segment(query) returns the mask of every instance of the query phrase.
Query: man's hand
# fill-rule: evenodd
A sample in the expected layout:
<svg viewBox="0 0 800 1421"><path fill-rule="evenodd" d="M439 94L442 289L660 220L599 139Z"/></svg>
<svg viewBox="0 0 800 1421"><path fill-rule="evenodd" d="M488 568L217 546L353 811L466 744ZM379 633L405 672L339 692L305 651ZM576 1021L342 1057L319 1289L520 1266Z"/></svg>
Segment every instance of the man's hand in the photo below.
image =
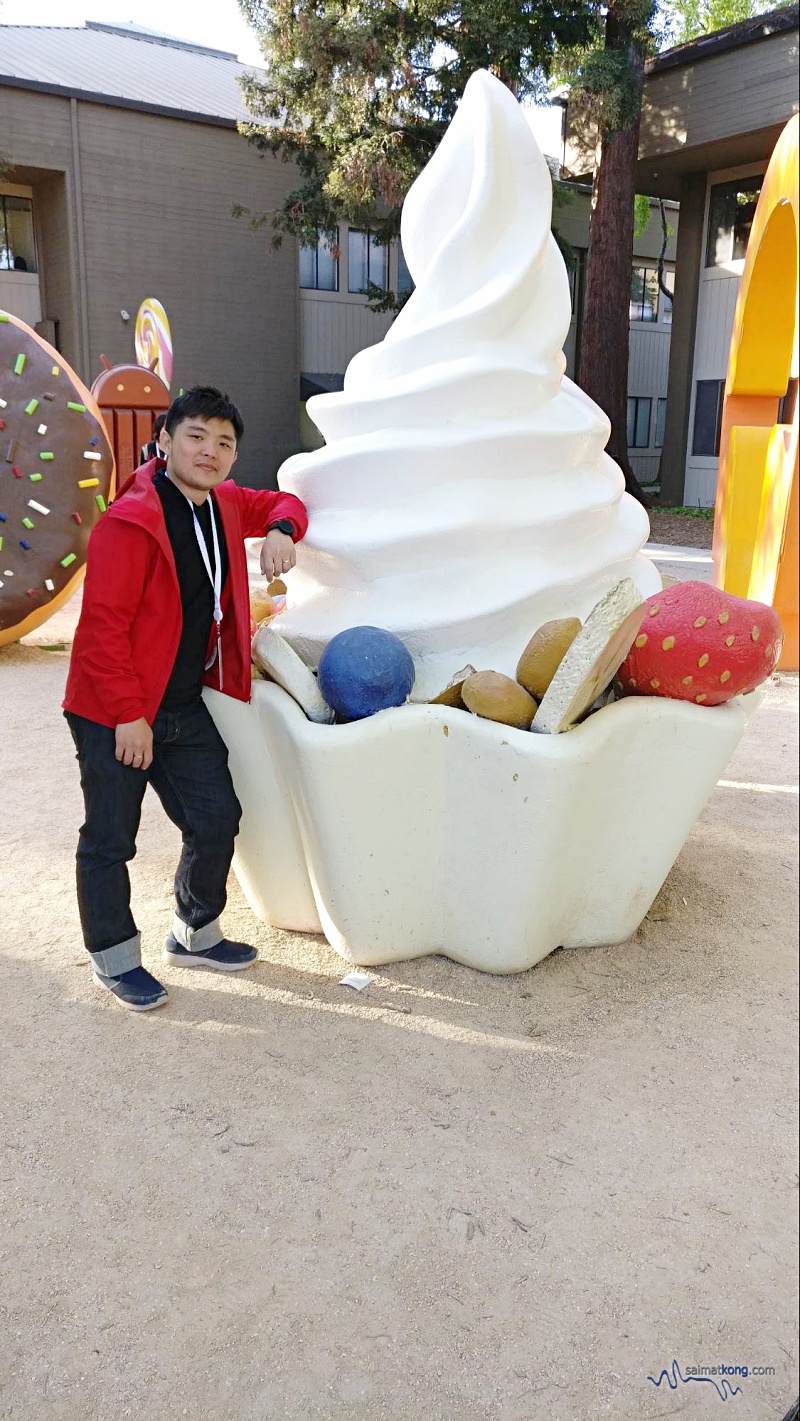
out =
<svg viewBox="0 0 800 1421"><path fill-rule="evenodd" d="M277 529L273 529L266 535L261 552L260 563L261 570L268 582L288 572L296 565L296 549L291 537Z"/></svg>
<svg viewBox="0 0 800 1421"><path fill-rule="evenodd" d="M147 770L153 762L153 738L152 729L144 717L131 722L118 724L115 731L116 747L116 760L137 769Z"/></svg>

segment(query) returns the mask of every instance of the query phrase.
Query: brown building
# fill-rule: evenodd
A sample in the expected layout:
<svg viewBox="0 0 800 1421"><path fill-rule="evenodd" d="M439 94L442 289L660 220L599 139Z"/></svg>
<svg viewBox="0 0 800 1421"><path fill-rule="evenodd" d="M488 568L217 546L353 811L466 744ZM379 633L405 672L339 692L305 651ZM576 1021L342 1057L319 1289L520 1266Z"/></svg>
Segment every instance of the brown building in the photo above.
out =
<svg viewBox="0 0 800 1421"><path fill-rule="evenodd" d="M89 383L99 371L101 353L116 361L133 360L133 324L140 301L154 296L166 306L175 343L174 389L204 380L225 386L243 409L247 433L237 473L251 484L271 482L284 457L318 438L300 403L314 390L337 388L355 351L382 338L392 318L370 313L360 287L366 278L399 290L408 278L398 246L375 250L367 234L341 227L337 257L324 243L298 253L292 241L273 254L268 237L230 214L234 202L259 213L275 207L292 181L292 169L255 151L237 131L237 121L246 118L237 81L244 69L233 56L127 27L89 22L83 29L0 26L0 151L13 166L0 181L0 304L38 326ZM646 78L638 190L668 200L667 282L675 281L675 306L658 293L655 273L662 235L657 211L634 247L629 385L629 458L646 485L660 479L663 499L709 505L715 497L721 392L749 220L774 142L797 105L798 8L795 4L664 53L651 62ZM589 196L578 184L572 204L555 212L555 223L576 252L572 325L566 347L569 372L576 370L589 213ZM592 136L566 123L563 176L588 181L594 159Z"/></svg>
<svg viewBox="0 0 800 1421"><path fill-rule="evenodd" d="M637 184L639 192L680 202L665 434L661 465L661 497L666 502L712 506L716 488L722 398L733 320L750 227L766 167L780 132L798 108L798 4L792 4L662 53L649 64L645 84ZM586 135L570 133L565 156L568 168L584 177L592 170Z"/></svg>
<svg viewBox="0 0 800 1421"><path fill-rule="evenodd" d="M246 117L236 80L244 68L233 56L121 27L88 23L84 29L0 26L0 153L9 167L0 179L0 304L34 325L54 343L88 384L101 371L101 353L116 363L134 360L134 317L143 298L154 297L164 304L171 324L175 361L172 390L207 381L227 388L242 410L246 431L237 472L244 482L267 485L284 458L298 448L298 319L296 250L292 242L272 254L267 237L230 213L235 201L257 212L273 209L287 189L291 172L272 157L262 158L236 131L237 120Z"/></svg>

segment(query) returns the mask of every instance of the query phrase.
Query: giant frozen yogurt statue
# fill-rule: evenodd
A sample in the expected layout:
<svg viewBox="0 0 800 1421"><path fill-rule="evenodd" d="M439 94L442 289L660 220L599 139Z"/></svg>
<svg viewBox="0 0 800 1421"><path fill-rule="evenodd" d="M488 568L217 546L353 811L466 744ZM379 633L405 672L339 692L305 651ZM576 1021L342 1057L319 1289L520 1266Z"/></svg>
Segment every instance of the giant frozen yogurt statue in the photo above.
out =
<svg viewBox="0 0 800 1421"><path fill-rule="evenodd" d="M746 723L752 697L712 709L652 698L616 701L564 735L534 734L427 703L465 663L513 675L521 651L540 624L557 617L585 617L610 588L628 577L645 597L661 589L657 569L640 553L648 534L647 515L624 491L623 475L606 453L608 418L564 374L562 347L571 317L567 274L551 230L551 176L520 107L503 84L481 71L471 78L454 121L404 203L401 240L416 289L381 343L359 353L349 364L342 393L319 396L307 406L327 441L323 449L287 460L278 483L304 500L311 519L279 630L312 669L332 636L351 626L373 625L398 634L414 657L416 680L411 704L347 725L313 724L280 685L257 680L249 706L208 691L208 705L229 747L231 770L244 811L234 867L253 910L276 927L319 932L349 961L369 966L436 952L493 973L527 969L556 947L622 942L636 929L662 884Z"/></svg>

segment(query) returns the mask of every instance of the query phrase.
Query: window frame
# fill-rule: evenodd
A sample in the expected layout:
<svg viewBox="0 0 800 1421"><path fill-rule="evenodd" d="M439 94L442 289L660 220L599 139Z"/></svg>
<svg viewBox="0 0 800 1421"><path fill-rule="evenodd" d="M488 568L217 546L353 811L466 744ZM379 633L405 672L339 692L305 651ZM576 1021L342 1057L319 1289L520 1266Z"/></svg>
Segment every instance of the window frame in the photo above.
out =
<svg viewBox="0 0 800 1421"><path fill-rule="evenodd" d="M401 239L399 237L394 245L396 256L397 275L396 292L398 296L407 294L410 296L415 291L415 284L408 268L403 251ZM408 281L408 285L401 285L401 276L404 268Z"/></svg>
<svg viewBox="0 0 800 1421"><path fill-rule="evenodd" d="M348 251L347 264L348 268L347 289L347 295L366 296L366 286L354 288L352 284L351 255L351 240L354 236L366 238L366 269L367 283L371 282L383 291L389 291L389 246L375 241L374 235L370 230L353 227L348 227ZM370 254L374 250L380 250L383 254L383 282L374 281L371 272Z"/></svg>
<svg viewBox="0 0 800 1421"><path fill-rule="evenodd" d="M631 406L634 406L633 432L634 440L627 443L627 449L640 451L651 447L653 397L649 395L627 395L627 416L626 441L631 431ZM647 405L647 439L643 442L635 442L639 429L639 406Z"/></svg>
<svg viewBox="0 0 800 1421"><path fill-rule="evenodd" d="M666 268L663 273L664 284L671 289L671 297L667 299L659 287L659 300L658 323L672 327L674 316L675 282L675 270Z"/></svg>
<svg viewBox="0 0 800 1421"><path fill-rule="evenodd" d="M20 275L39 275L40 268L33 198L25 193L0 191L0 230L2 237L0 244L0 272ZM31 245L33 254L32 259L33 265L26 265L22 271L12 265L5 265L2 261L2 252L8 252L14 256L8 244L9 230L6 203L10 201L25 204L30 218ZM16 254L27 261L21 252Z"/></svg>
<svg viewBox="0 0 800 1421"><path fill-rule="evenodd" d="M330 242L323 233L319 233L316 246L312 248L306 244L298 244L298 289L304 291L315 291L327 294L338 293L340 289L340 260L338 256L332 256L335 285L331 287L319 285L319 257L321 245L325 243L332 254L334 249L340 250L339 235L339 229L337 228L336 241ZM314 272L317 284L309 285L302 282L301 277L302 252L314 252Z"/></svg>
<svg viewBox="0 0 800 1421"><path fill-rule="evenodd" d="M659 320L660 294L658 283L658 269L637 260L631 264L631 288L629 296L629 324L644 325L657 325ZM645 273L642 285L642 296L639 303L640 311L638 315L633 314L634 307L633 294L633 278L636 271ZM646 308L653 311L653 316L645 316L643 313L645 309L645 299L647 292L647 276L648 272L654 278L655 286L655 306Z"/></svg>
<svg viewBox="0 0 800 1421"><path fill-rule="evenodd" d="M718 260L709 258L712 234L712 212L715 190L735 188L738 192L752 186L757 187L756 204L763 185L766 172L754 173L751 168L709 174L705 207L703 269L706 274L710 272L721 272L729 274L733 270L742 270L749 241L749 233L742 256L733 256L733 241L736 230L736 223L730 228L731 250L729 255Z"/></svg>
<svg viewBox="0 0 800 1421"><path fill-rule="evenodd" d="M695 460L704 460L712 464L718 461L721 433L722 418L726 381L724 377L695 378L694 385L692 406L690 459ZM698 404L700 385L718 385L715 421L715 436L714 443L716 447L714 452L704 452L696 451Z"/></svg>

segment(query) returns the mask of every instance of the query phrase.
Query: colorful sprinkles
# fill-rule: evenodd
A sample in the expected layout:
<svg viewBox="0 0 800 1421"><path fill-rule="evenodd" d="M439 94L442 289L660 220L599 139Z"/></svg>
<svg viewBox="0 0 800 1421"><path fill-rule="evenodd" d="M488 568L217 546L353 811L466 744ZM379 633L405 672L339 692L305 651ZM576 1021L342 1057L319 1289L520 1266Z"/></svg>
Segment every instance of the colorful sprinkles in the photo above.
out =
<svg viewBox="0 0 800 1421"><path fill-rule="evenodd" d="M28 617L28 599L43 607L68 584L68 572L81 566L83 540L88 530L107 509L105 489L110 472L103 432L95 412L81 399L81 391L50 353L28 340L27 329L19 328L2 313L2 337L0 341L0 369L7 381L7 397L0 399L0 481L6 471L6 491L28 483L41 486L14 503L13 491L0 515L0 529L5 523L20 530L11 540L0 534L0 554L13 565L0 571L0 609L4 628ZM89 490L86 506L80 503L69 511L70 466L78 473L74 460L83 456L91 466L85 472L100 475L76 481L80 490ZM62 533L61 556L37 546L42 517L47 519L58 539ZM34 553L25 566L19 562L20 556ZM72 521L73 538L64 526ZM74 422L71 414L88 417Z"/></svg>

